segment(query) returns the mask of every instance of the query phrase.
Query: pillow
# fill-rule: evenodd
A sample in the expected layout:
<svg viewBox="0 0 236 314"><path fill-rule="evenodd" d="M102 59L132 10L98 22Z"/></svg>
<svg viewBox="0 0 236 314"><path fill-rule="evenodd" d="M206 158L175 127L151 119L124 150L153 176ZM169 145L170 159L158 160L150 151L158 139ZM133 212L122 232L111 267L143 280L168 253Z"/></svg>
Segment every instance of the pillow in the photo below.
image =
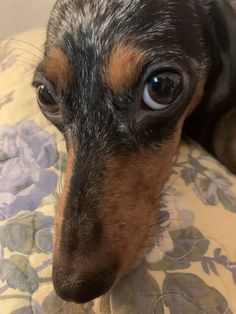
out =
<svg viewBox="0 0 236 314"><path fill-rule="evenodd" d="M41 114L36 103L34 92L30 85L35 67L42 53L42 46L46 31L37 29L16 36L0 43L0 232L0 308L4 310L4 314L55 313L73 314L78 313L111 313L116 314L171 313L175 314L192 313L206 313L223 314L236 313L236 177L231 174L217 161L190 139L184 137L174 162L173 173L166 187L160 215L168 215L169 219L163 225L164 233L156 239L156 244L140 265L126 276L106 295L88 304L80 305L65 302L56 296L51 281L52 245L54 206L62 189L63 175L66 163L66 151L63 137Z"/></svg>

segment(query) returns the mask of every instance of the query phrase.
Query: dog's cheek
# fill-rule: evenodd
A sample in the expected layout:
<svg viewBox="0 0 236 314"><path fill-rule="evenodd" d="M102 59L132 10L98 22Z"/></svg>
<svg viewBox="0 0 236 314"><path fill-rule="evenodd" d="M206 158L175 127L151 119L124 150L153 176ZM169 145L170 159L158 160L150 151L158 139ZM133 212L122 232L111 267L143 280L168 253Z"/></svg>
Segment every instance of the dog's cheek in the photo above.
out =
<svg viewBox="0 0 236 314"><path fill-rule="evenodd" d="M156 228L156 223L159 213L160 198L165 183L171 172L173 155L175 155L180 138L180 132L176 132L175 136L168 143L164 145L160 151L151 150L147 150L128 156L117 156L112 158L107 162L106 169L106 175L100 200L100 204L99 215L103 225L102 242L111 249L111 254L115 253L118 257L121 265L118 278L122 276L127 272L141 260L152 244L152 237Z"/></svg>
<svg viewBox="0 0 236 314"><path fill-rule="evenodd" d="M155 232L158 232L157 219L158 219L160 202L164 186L171 173L173 159L177 151L179 143L181 138L183 125L187 117L197 106L202 98L205 82L201 80L196 88L190 103L188 107L176 126L176 132L169 141L165 143L159 151L148 149L126 156L115 156L108 161L106 167L106 174L100 200L100 219L103 223L103 242L115 253L119 258L121 267L117 279L118 280L142 259L148 251L153 243Z"/></svg>

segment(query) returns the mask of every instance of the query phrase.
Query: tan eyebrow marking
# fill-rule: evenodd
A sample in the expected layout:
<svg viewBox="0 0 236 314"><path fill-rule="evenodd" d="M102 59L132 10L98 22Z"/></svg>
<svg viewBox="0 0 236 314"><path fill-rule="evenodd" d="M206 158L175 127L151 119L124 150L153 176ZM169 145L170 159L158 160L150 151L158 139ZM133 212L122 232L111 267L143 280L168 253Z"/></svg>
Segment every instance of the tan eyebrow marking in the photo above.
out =
<svg viewBox="0 0 236 314"><path fill-rule="evenodd" d="M145 52L138 48L133 46L134 45L121 43L114 47L110 55L107 66L105 76L105 84L115 92L117 93L121 93L131 86L137 81L141 71L145 58Z"/></svg>
<svg viewBox="0 0 236 314"><path fill-rule="evenodd" d="M45 58L44 62L43 63L43 67L50 79L57 84L64 90L66 90L69 83L70 77L70 63L67 57L63 52L61 49L54 47L49 50L49 51Z"/></svg>

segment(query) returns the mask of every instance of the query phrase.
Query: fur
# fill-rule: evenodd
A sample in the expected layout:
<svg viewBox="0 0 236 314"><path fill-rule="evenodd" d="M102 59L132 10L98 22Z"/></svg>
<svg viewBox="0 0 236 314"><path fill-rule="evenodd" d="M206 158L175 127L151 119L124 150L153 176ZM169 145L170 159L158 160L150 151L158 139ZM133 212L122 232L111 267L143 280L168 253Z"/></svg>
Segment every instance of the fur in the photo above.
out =
<svg viewBox="0 0 236 314"><path fill-rule="evenodd" d="M235 122L229 123L227 113L235 109L236 60L234 56L236 24L235 13L228 0L57 0L49 20L44 59L37 69L33 84L37 87L42 85L50 92L58 109L57 114L49 113L46 107L41 106L45 115L64 134L68 149L68 161L64 189L56 208L56 228L54 244L53 279L55 290L65 301L86 302L107 292L122 276L139 263L151 247L164 185L171 172L172 161L184 130L234 171L235 159L235 147L222 149L221 141L228 137L225 130L223 139L216 128L226 121L235 131ZM165 111L149 110L142 101L144 87L151 74L162 69L174 69L180 73L183 81L182 95ZM221 154L228 149L232 150L230 161Z"/></svg>

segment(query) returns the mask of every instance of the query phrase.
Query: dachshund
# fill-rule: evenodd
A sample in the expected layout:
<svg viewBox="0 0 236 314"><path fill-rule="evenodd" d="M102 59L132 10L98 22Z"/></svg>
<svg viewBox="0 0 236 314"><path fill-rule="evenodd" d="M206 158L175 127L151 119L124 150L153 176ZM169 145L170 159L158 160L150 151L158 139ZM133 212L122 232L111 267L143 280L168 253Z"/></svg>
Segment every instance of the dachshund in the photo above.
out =
<svg viewBox="0 0 236 314"><path fill-rule="evenodd" d="M183 132L198 142L232 171L236 172L236 52L236 14L231 1L223 0L57 0L49 20L43 60L36 69L33 81L41 111L63 134L67 145L68 157L63 190L56 206L52 277L56 293L65 300L77 303L84 303L104 294L135 266L139 264L150 249L160 206L161 197L166 181L170 175L173 161Z"/></svg>

